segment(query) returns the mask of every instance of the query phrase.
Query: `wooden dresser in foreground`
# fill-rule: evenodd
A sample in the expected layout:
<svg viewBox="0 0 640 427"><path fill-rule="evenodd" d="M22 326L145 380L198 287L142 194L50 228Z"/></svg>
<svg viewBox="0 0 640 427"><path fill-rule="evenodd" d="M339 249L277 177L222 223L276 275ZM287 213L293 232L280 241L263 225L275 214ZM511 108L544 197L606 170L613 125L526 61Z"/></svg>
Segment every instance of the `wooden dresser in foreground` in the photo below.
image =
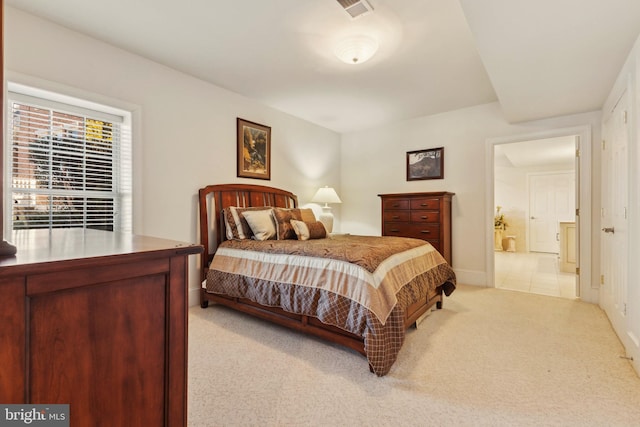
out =
<svg viewBox="0 0 640 427"><path fill-rule="evenodd" d="M19 248L16 257L0 258L0 343L0 402L7 404L70 404L70 426L104 425L109 426L186 426L187 402L187 377L188 255L200 253L203 247L168 240L92 230L66 229L62 230L31 230L14 232L12 242Z"/></svg>
<svg viewBox="0 0 640 427"><path fill-rule="evenodd" d="M428 241L440 252L450 265L452 265L451 222L451 200L455 193L445 192L423 192L415 193L380 194L382 205L382 236L396 236L417 238Z"/></svg>

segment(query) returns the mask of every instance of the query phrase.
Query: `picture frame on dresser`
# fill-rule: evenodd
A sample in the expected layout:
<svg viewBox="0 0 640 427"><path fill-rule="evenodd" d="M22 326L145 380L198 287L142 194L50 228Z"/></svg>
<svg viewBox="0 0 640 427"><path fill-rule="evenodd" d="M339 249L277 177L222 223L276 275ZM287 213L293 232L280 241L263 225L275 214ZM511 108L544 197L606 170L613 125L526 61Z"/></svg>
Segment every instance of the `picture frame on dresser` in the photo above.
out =
<svg viewBox="0 0 640 427"><path fill-rule="evenodd" d="M439 148L434 148L411 151L406 153L406 165L407 181L435 179L444 179L444 147L437 147Z"/></svg>
<svg viewBox="0 0 640 427"><path fill-rule="evenodd" d="M271 180L271 169L270 165L271 155L271 127L246 120L241 118L237 118L237 177Z"/></svg>

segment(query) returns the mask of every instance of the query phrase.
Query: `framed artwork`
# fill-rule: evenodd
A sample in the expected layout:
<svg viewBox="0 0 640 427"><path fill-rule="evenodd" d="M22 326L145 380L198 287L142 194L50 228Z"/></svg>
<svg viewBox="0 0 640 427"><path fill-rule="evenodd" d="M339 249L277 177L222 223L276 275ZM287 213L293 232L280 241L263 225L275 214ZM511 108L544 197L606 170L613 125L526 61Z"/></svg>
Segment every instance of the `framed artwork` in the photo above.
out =
<svg viewBox="0 0 640 427"><path fill-rule="evenodd" d="M438 179L444 179L444 147L440 147L438 148L434 148L407 152L406 155L407 181L417 180Z"/></svg>
<svg viewBox="0 0 640 427"><path fill-rule="evenodd" d="M270 180L271 171L270 166L271 132L271 128L260 124L237 118L237 176L240 177Z"/></svg>

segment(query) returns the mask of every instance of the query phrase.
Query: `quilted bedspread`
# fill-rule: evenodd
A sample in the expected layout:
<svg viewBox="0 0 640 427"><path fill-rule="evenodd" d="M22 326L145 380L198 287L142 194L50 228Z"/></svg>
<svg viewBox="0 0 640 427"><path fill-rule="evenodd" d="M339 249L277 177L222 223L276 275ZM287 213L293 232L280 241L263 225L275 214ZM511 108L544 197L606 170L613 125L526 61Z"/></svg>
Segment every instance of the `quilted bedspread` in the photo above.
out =
<svg viewBox="0 0 640 427"><path fill-rule="evenodd" d="M316 317L321 321L363 337L365 352L373 370L379 377L388 373L403 343L405 334L404 321L406 308L417 301L423 300L436 294L436 288L441 285L445 294L450 295L455 288L456 280L454 272L441 255L428 243L422 240L395 237L359 236L344 235L323 239L302 241L292 240L233 240L222 242L211 263L206 282L207 292L245 298L266 306L279 307L289 312Z"/></svg>

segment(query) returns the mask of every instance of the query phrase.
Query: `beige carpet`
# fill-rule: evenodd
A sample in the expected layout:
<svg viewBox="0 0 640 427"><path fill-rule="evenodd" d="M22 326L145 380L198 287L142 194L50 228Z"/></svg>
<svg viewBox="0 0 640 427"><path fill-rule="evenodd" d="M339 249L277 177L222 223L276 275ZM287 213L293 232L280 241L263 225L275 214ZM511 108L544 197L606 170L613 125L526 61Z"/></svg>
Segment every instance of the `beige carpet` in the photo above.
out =
<svg viewBox="0 0 640 427"><path fill-rule="evenodd" d="M450 425L497 426L640 426L640 380L628 361L622 358L623 350L605 315L597 306L563 299L495 289L461 286L444 302L444 309L432 313L415 329L410 329L399 357L388 376L379 378L369 372L366 359L355 352L263 322L218 306L191 308L189 319L189 426L446 426Z"/></svg>

